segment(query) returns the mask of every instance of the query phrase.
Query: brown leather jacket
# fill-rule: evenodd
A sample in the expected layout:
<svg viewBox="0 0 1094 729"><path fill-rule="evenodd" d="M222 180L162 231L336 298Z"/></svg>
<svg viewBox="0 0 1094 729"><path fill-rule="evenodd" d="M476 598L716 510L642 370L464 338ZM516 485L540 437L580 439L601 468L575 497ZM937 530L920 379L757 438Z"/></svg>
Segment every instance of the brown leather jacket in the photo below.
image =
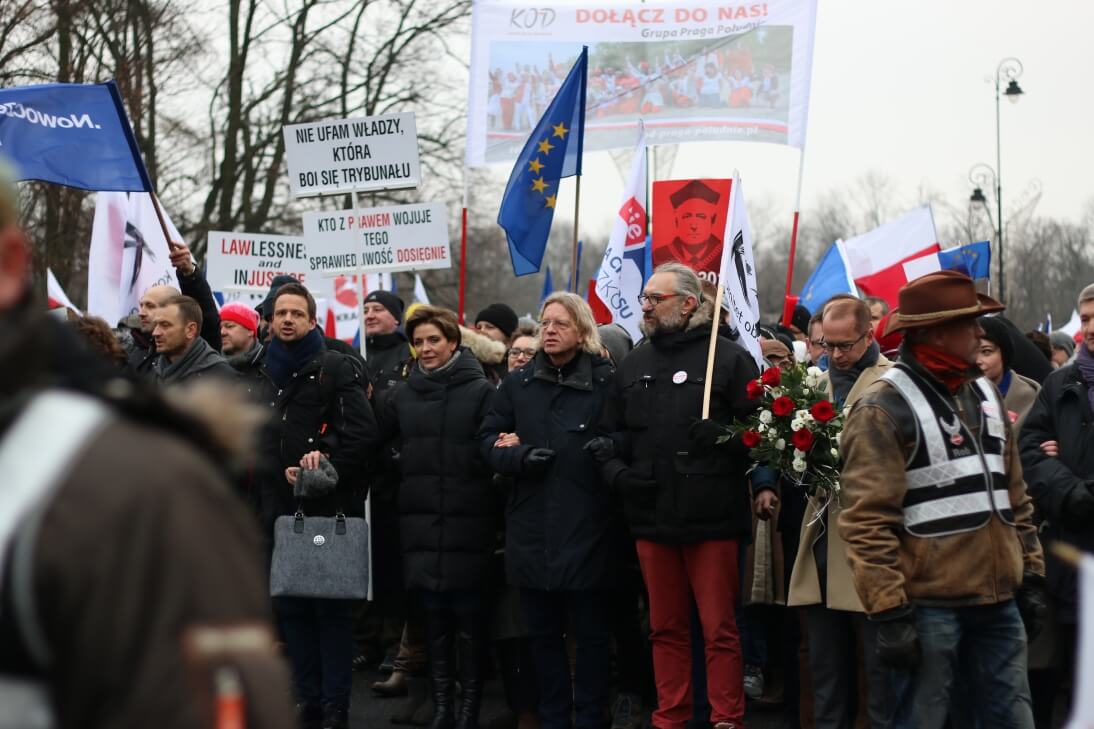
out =
<svg viewBox="0 0 1094 729"><path fill-rule="evenodd" d="M1004 455L1010 501L1016 526L1007 525L996 513L979 530L922 539L905 533L902 504L906 493L905 464L916 443L916 426L910 409L892 386L882 380L873 384L852 410L843 433L841 446L844 463L842 474L844 508L839 517L839 531L845 542L856 588L867 614L875 614L909 603L942 606L966 606L998 603L1010 599L1021 585L1024 569L1044 575L1044 558L1032 520L1033 506L1024 481L1014 432L1007 418L1007 437ZM968 383L953 398L963 422L979 438L979 418L969 418L966 413L979 413L979 401ZM900 360L916 369L946 397L951 397L941 384L904 353Z"/></svg>

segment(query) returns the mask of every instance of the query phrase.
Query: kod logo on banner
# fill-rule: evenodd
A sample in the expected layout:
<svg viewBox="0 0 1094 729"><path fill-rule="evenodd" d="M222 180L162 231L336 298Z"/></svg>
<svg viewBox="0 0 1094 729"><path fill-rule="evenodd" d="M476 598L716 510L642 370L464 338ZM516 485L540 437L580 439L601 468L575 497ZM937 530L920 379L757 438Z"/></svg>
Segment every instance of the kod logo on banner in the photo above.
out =
<svg viewBox="0 0 1094 729"><path fill-rule="evenodd" d="M549 8L519 8L512 11L510 22L512 27L523 30L546 29L553 24L557 16L556 10Z"/></svg>

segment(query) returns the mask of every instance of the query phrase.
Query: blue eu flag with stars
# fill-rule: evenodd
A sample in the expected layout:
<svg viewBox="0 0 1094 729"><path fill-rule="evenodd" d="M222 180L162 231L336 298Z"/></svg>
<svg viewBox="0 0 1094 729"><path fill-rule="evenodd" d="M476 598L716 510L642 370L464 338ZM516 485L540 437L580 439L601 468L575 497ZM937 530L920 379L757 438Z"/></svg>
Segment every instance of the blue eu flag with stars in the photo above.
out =
<svg viewBox="0 0 1094 729"><path fill-rule="evenodd" d="M561 178L581 174L581 165L586 97L587 47L582 52L523 148L513 169L504 194L498 216L498 224L505 230L515 275L520 276L538 272L542 262L557 201L558 188Z"/></svg>

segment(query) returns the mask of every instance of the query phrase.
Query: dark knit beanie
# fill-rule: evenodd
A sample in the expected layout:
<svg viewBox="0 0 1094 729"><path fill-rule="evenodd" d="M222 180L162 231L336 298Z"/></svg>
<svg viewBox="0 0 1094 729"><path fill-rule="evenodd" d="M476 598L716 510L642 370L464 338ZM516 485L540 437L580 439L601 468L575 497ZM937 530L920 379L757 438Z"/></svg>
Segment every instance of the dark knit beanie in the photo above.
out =
<svg viewBox="0 0 1094 729"><path fill-rule="evenodd" d="M1009 331L1003 322L995 317L981 317L978 322L984 333L982 338L992 342L1000 351L1002 357L1004 372L1010 370L1014 355L1014 344Z"/></svg>
<svg viewBox="0 0 1094 729"><path fill-rule="evenodd" d="M508 306L502 303L494 303L481 310L475 320L476 324L481 321L487 322L493 325L503 332L506 338L510 338L518 325L518 317L514 311Z"/></svg>
<svg viewBox="0 0 1094 729"><path fill-rule="evenodd" d="M292 276L285 274L274 276L269 291L266 297L256 308L260 316L264 320L269 320L272 318L275 295L278 289L282 286L289 283L298 283L297 279Z"/></svg>
<svg viewBox="0 0 1094 729"><path fill-rule="evenodd" d="M404 311L404 302L395 294L391 292L383 290L374 290L365 297L364 303L378 303L383 306L401 325Z"/></svg>

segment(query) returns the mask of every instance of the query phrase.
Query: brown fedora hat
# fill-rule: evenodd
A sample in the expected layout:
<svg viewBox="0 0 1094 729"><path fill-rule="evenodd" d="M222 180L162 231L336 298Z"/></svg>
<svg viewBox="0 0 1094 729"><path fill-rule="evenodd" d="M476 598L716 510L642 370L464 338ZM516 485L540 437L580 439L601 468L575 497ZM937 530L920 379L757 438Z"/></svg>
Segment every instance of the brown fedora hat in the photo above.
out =
<svg viewBox="0 0 1094 729"><path fill-rule="evenodd" d="M938 271L917 278L903 286L899 292L899 306L890 313L884 335L903 330L930 327L954 320L977 317L984 314L1003 311L1005 307L997 301L985 295L976 293L974 282L967 275L954 271Z"/></svg>

